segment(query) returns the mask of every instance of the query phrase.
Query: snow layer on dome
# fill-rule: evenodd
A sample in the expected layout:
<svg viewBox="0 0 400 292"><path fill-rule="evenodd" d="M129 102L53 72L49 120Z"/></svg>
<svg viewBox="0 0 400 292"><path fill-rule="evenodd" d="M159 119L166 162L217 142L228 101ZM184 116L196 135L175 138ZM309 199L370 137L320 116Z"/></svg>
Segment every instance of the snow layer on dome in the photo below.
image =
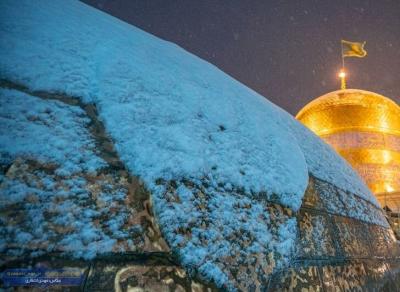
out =
<svg viewBox="0 0 400 292"><path fill-rule="evenodd" d="M2 36L0 40L0 77L24 84L34 89L54 91L80 97L86 102L95 102L107 130L116 143L116 147L122 159L133 173L139 175L150 187L156 178L168 179L196 175L212 174L215 184L230 184L257 192L265 192L268 197L275 193L280 202L294 209L298 209L308 182L308 171L343 188L356 193L362 192L372 202L377 203L356 175L347 165L316 138L296 124L291 117L259 95L228 76L210 64L190 54L173 44L166 42L81 3L66 1L2 1L0 5ZM321 162L321 157L328 159Z"/></svg>
<svg viewBox="0 0 400 292"><path fill-rule="evenodd" d="M65 176L80 172L94 172L106 164L101 158L95 155L95 142L89 138L89 134L86 128L89 120L81 108L67 105L57 101L45 101L15 90L0 89L0 151L1 163L8 164L16 158L21 156L47 163L56 163L60 165L56 172L60 175Z"/></svg>
<svg viewBox="0 0 400 292"><path fill-rule="evenodd" d="M250 290L255 281L251 274L268 274L274 269L280 269L285 267L293 257L297 235L297 222L290 209L285 210L278 205L271 205L261 199L247 194L239 190L225 186L214 188L206 177L198 181L194 180L174 181L165 188L160 185L160 190L153 193L153 201L166 238L173 250L178 254L183 265L190 271L196 271L204 278L215 283L218 287L233 291L238 282L247 282L250 286L242 286L239 290Z"/></svg>
<svg viewBox="0 0 400 292"><path fill-rule="evenodd" d="M135 246L131 243L132 229L141 227L137 225L126 226L133 212L126 203L127 186L107 175L97 176L97 171L107 163L94 153L95 144L86 128L90 121L81 108L65 104L59 101L45 100L14 90L0 89L0 145L1 165L12 165L0 181L0 254L22 257L27 252L34 250L30 255L38 255L43 252L62 251L73 254L78 257L92 258L98 254L125 248L135 250ZM125 239L130 246L118 246L118 240Z"/></svg>

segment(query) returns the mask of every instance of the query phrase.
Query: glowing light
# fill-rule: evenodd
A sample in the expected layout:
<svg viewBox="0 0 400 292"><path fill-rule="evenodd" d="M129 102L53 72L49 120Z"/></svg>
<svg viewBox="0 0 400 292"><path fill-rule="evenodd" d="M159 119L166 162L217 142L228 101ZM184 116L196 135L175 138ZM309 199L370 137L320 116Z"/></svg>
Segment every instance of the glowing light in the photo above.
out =
<svg viewBox="0 0 400 292"><path fill-rule="evenodd" d="M386 191L389 192L393 192L394 190L394 188L392 186L388 185L386 187Z"/></svg>
<svg viewBox="0 0 400 292"><path fill-rule="evenodd" d="M383 164L388 164L393 160L391 151L385 150L383 150L382 153L383 158L382 161Z"/></svg>
<svg viewBox="0 0 400 292"><path fill-rule="evenodd" d="M342 70L343 71L340 71L338 76L341 78L345 78L346 76L346 72Z"/></svg>

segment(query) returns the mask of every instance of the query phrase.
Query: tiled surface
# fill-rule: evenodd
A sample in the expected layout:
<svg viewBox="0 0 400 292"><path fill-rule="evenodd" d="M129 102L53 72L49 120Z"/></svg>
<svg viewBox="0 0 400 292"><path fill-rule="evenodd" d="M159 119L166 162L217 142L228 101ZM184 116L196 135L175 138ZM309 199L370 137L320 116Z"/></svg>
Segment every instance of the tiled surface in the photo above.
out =
<svg viewBox="0 0 400 292"><path fill-rule="evenodd" d="M328 215L321 214L317 214L313 212L303 210L300 213L298 225L300 234L299 239L299 256L303 258L310 258L331 257L337 255L336 248L336 244L331 232L332 229L329 222Z"/></svg>
<svg viewBox="0 0 400 292"><path fill-rule="evenodd" d="M368 225L360 223L359 221L353 219L334 216L334 223L336 227L337 235L343 254L344 258L363 258L371 256L370 242L370 238L367 236L369 231Z"/></svg>
<svg viewBox="0 0 400 292"><path fill-rule="evenodd" d="M309 183L304 195L302 205L304 207L318 210L322 210L325 208L322 204L321 197L317 191L318 185L316 184L316 180L312 177L309 178Z"/></svg>
<svg viewBox="0 0 400 292"><path fill-rule="evenodd" d="M135 264L112 265L106 264L95 265L87 281L85 289L87 291L191 291L192 289L196 291L206 291L207 287L197 282L190 279L187 274L182 268L172 265L168 266L160 265L144 265L139 263Z"/></svg>
<svg viewBox="0 0 400 292"><path fill-rule="evenodd" d="M338 189L328 183L316 180L315 181L315 188L316 196L320 198L323 206L322 210L333 213L345 215L347 214L346 210L347 210L345 205L342 199L339 194Z"/></svg>
<svg viewBox="0 0 400 292"><path fill-rule="evenodd" d="M400 261L398 260L389 260L391 261L387 261L387 265L390 272L390 274L393 284L393 286L395 286L397 290L395 291L400 291Z"/></svg>
<svg viewBox="0 0 400 292"><path fill-rule="evenodd" d="M364 264L368 277L367 282L368 280L368 286L372 289L384 291L395 291L398 289L400 289L399 282L394 279L392 274L390 265L385 261L369 260L365 260Z"/></svg>
<svg viewBox="0 0 400 292"><path fill-rule="evenodd" d="M355 290L362 291L362 289L366 287L367 281L367 276L365 268L362 262L350 262L343 265L339 265L334 267L334 272L336 281L335 285L339 287L343 291Z"/></svg>
<svg viewBox="0 0 400 292"><path fill-rule="evenodd" d="M341 291L335 276L336 271L336 267L333 265L326 265L328 266L324 266L320 267L321 283L326 291Z"/></svg>
<svg viewBox="0 0 400 292"><path fill-rule="evenodd" d="M266 202L272 229L277 230L283 219L296 216L298 227L297 256L291 262L290 266L280 267L275 266L276 256L273 252L262 259L255 257L252 265L244 265L252 259L241 259L236 256L224 259L227 270L235 280L239 291L400 291L400 248L392 230L363 220L348 217L351 208L365 208L362 200L358 203L357 199L353 200L354 205L343 205L341 196L350 195L312 177L302 207L296 214L277 204ZM196 278L196 274L190 274L179 266L178 262L169 252L149 253L140 251L133 256L126 255L112 256L91 262L58 260L41 260L31 265L62 266L66 264L81 267L88 276L82 287L72 287L62 291L203 291L213 291L217 289L211 284ZM147 221L152 222L152 217L149 213ZM264 260L270 265L259 265ZM26 287L16 291L28 291ZM20 263L15 266L29 265ZM382 217L377 209L377 216ZM155 239L149 238L153 243ZM139 209L144 207L135 206Z"/></svg>
<svg viewBox="0 0 400 292"><path fill-rule="evenodd" d="M70 250L74 252L74 245L63 244L65 238L74 233L76 228L75 223L87 224L83 228L94 229L99 233L108 235L114 232L111 228L114 219L119 215L123 220L117 230L123 235L115 240L112 251L141 252L168 251L168 247L155 224L151 211L149 194L135 177L131 177L124 170L118 173L105 169L95 175L88 174L76 175L65 177L56 175L51 165L27 160L17 159L4 175L15 184L19 183L28 186L27 190L42 190L43 177L54 182L54 188L48 191L49 197L33 191L21 202L9 204L0 201L0 236L3 236L4 248L8 252L0 259L1 263L24 257L29 258L30 253L40 250L59 252ZM16 241L16 234L5 228L15 227L21 233L38 235L27 242ZM37 232L38 226L31 223L32 218L27 215L33 213L44 216L40 223L41 231ZM85 211L95 214L89 219L81 214ZM81 186L70 183L80 177ZM87 246L77 244L78 249L84 250ZM74 219L62 221L64 215ZM0 192L4 191L4 184L0 184ZM55 207L63 205L68 207L57 209ZM113 198L112 203L109 198Z"/></svg>
<svg viewBox="0 0 400 292"><path fill-rule="evenodd" d="M387 233L388 231L378 226L370 225L372 226L368 226L369 232L369 234L373 234L373 238L370 242L372 247L372 249L374 252L374 256L379 257L385 257L389 256L390 252L389 247L389 242L387 242L388 235Z"/></svg>
<svg viewBox="0 0 400 292"><path fill-rule="evenodd" d="M273 278L269 287L269 291L322 291L321 282L318 267L313 266L309 267L301 267L289 269L288 271L277 274L275 274Z"/></svg>
<svg viewBox="0 0 400 292"><path fill-rule="evenodd" d="M353 197L349 204L344 204L347 197L352 195L334 187L327 183L311 177L309 186L306 192L302 207L298 214L299 237L298 254L294 267L288 270L284 270L274 275L270 285L270 291L400 291L400 248L392 230L388 228L368 222L368 218L374 217L374 222L385 223L382 211L376 208L361 198ZM359 218L351 218L355 210L360 214Z"/></svg>

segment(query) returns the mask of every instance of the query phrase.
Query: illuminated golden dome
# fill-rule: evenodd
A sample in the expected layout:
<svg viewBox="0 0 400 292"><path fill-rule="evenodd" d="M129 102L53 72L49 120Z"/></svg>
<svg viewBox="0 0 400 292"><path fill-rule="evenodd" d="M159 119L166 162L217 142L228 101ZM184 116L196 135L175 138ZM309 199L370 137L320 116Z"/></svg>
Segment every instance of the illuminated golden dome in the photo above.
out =
<svg viewBox="0 0 400 292"><path fill-rule="evenodd" d="M375 194L382 205L400 211L400 107L393 101L381 95L363 90L347 89L329 93L318 98L308 104L297 114L296 118L327 142L353 166Z"/></svg>

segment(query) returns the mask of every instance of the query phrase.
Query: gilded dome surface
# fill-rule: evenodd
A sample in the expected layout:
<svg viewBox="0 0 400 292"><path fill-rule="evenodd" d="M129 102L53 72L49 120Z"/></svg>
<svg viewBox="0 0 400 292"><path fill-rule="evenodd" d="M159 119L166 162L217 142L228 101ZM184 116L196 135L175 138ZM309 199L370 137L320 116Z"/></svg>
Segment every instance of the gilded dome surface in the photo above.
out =
<svg viewBox="0 0 400 292"><path fill-rule="evenodd" d="M322 96L307 104L295 117L329 144L353 166L375 194L383 206L388 206L393 210L400 210L400 107L393 101L381 95L371 92L353 89L335 91Z"/></svg>

